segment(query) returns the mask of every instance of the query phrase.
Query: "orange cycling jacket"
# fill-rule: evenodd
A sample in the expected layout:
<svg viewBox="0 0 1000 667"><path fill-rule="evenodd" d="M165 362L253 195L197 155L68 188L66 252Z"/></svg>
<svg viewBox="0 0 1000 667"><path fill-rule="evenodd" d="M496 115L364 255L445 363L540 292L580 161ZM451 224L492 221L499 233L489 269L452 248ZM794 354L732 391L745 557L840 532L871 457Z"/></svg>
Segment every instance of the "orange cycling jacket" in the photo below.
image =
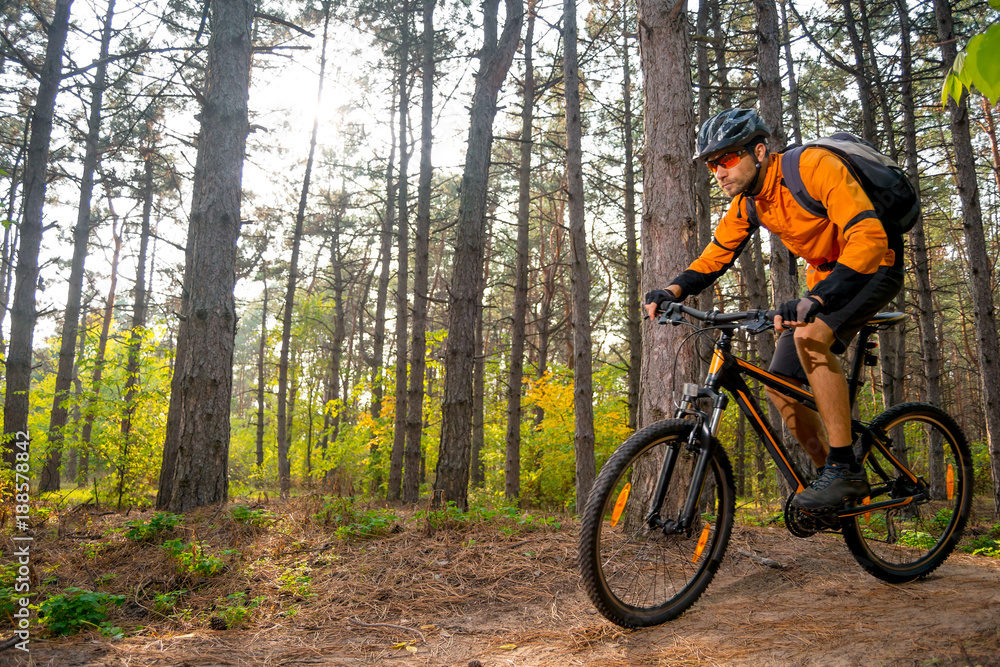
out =
<svg viewBox="0 0 1000 667"><path fill-rule="evenodd" d="M735 198L715 231L713 240L696 260L673 281L682 289L681 298L698 293L713 283L732 266L758 227L762 226L776 234L790 251L806 260L809 295L820 296L826 312L838 310L863 288L880 266L894 266L901 257L901 239L888 237L867 195L841 159L824 148L812 148L801 153L800 175L810 195L825 206L829 217L818 217L802 208L782 182L781 154L772 154L762 191L753 198L759 225L753 223L748 216L746 196Z"/></svg>

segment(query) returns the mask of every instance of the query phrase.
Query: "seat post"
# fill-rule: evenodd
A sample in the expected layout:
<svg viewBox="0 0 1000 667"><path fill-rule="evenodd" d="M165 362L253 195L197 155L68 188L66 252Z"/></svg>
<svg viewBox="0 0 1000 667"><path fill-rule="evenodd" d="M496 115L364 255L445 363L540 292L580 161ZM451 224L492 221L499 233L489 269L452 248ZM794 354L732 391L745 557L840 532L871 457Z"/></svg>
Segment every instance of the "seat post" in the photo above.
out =
<svg viewBox="0 0 1000 667"><path fill-rule="evenodd" d="M875 326L868 325L863 326L858 335L853 359L851 367L851 374L848 380L849 390L849 402L852 409L853 410L857 394L862 384L862 378L861 378L868 341L872 334L877 330Z"/></svg>

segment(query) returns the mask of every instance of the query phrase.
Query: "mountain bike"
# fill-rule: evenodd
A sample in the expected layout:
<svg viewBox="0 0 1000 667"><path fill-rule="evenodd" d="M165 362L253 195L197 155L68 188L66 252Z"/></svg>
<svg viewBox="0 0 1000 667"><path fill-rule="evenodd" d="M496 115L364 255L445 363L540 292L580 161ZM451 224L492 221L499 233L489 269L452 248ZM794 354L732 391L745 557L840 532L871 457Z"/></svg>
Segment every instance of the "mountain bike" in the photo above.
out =
<svg viewBox="0 0 1000 667"><path fill-rule="evenodd" d="M852 419L855 451L871 485L870 496L835 511L811 513L790 505L793 496L810 481L796 465L745 381L749 377L816 410L811 392L732 354L733 338L742 330L753 336L773 328L773 311L704 312L671 302L659 319L659 323L687 324L701 333L718 332L704 385L685 383L673 419L659 421L634 433L609 457L596 479L582 515L578 559L584 587L598 610L611 621L626 628L654 626L675 618L691 606L711 583L724 557L731 534L735 510L735 489L732 465L718 437L724 411L732 397L755 430L781 474L795 490L784 503L784 522L791 534L804 538L821 531L840 532L851 554L868 573L889 583L903 583L927 576L954 550L966 523L972 499L973 467L966 439L956 422L943 410L927 403L905 403L889 408L868 422ZM906 319L902 313L879 313L861 329L850 368L849 393L852 409L863 381L864 367L878 364L871 335ZM684 315L703 323L695 326Z"/></svg>

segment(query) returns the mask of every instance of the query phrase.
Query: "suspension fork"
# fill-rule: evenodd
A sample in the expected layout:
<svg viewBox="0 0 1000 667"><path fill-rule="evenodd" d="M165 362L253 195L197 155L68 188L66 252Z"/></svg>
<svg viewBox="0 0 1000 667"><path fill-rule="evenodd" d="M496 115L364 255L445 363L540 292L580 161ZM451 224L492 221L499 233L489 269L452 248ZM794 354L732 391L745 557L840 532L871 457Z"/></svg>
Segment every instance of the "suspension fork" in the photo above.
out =
<svg viewBox="0 0 1000 667"><path fill-rule="evenodd" d="M715 442L714 437L720 425L722 416L728 403L728 396L709 387L698 388L696 384L684 384L684 393L679 414L692 417L694 423L686 443L673 446L667 449L654 492L650 511L646 518L647 524L659 527L667 534L685 533L690 537L706 475L714 452ZM695 465L690 486L683 507L676 520L659 517L659 509L665 500L681 445L695 454ZM697 398L714 398L711 416L691 408Z"/></svg>

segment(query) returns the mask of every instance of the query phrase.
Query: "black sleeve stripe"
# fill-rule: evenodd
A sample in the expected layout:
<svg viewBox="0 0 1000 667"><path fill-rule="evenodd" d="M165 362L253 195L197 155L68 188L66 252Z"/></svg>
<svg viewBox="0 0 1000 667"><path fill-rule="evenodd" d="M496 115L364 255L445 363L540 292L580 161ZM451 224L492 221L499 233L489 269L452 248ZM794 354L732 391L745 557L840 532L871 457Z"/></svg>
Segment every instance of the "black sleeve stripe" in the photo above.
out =
<svg viewBox="0 0 1000 667"><path fill-rule="evenodd" d="M735 252L736 250L737 249L731 248L729 248L722 244L716 239L718 238L713 237L712 242L715 245L723 249L724 250L731 252Z"/></svg>
<svg viewBox="0 0 1000 667"><path fill-rule="evenodd" d="M864 211L858 214L847 223L844 228L845 233L853 226L862 220L869 219L873 218L878 219L877 214L872 210L867 210L869 211Z"/></svg>

